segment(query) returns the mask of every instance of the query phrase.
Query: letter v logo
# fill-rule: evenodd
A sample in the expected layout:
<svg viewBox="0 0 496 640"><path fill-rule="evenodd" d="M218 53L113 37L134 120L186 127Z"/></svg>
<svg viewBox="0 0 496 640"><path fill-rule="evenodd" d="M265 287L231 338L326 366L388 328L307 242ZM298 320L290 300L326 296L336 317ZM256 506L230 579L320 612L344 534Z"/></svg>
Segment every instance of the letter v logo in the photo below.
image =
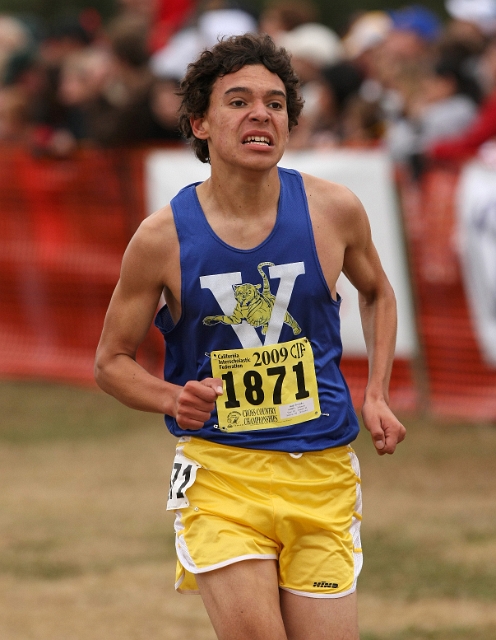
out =
<svg viewBox="0 0 496 640"><path fill-rule="evenodd" d="M224 315L220 316L213 316L216 320L211 323L219 322L230 325L235 332L243 348L253 348L277 343L284 323L286 319L288 307L297 276L305 273L304 262L276 265L269 266L269 277L280 281L271 312L264 343L263 344L254 326L243 320L242 315L236 314L237 303L233 287L242 284L241 272L237 272L200 276L200 284L203 289L210 289Z"/></svg>

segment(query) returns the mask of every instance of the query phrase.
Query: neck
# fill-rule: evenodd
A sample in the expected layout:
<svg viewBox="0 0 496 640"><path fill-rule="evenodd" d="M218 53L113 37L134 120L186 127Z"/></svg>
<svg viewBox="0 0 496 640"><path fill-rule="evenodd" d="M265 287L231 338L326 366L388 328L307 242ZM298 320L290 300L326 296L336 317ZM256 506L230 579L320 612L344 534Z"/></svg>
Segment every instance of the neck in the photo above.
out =
<svg viewBox="0 0 496 640"><path fill-rule="evenodd" d="M260 244L270 233L276 221L280 189L279 175L276 166L261 177L258 171L258 177L254 176L248 180L246 174L242 177L235 173L231 173L225 179L212 170L212 177L197 187L197 194L206 218L214 232L226 243L241 249L250 249Z"/></svg>
<svg viewBox="0 0 496 640"><path fill-rule="evenodd" d="M213 169L211 177L199 187L198 192L200 199L205 201L209 209L226 218L250 219L259 218L276 213L279 198L280 186L277 166L266 172L245 172L241 175L231 172L227 177Z"/></svg>

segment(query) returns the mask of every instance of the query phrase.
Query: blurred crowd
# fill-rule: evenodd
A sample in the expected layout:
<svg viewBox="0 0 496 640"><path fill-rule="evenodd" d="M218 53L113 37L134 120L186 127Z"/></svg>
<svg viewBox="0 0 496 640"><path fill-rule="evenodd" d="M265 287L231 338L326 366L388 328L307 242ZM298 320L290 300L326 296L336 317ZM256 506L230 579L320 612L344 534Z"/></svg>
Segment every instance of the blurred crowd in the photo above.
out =
<svg viewBox="0 0 496 640"><path fill-rule="evenodd" d="M418 3L391 10L359 12L349 16L348 24L335 30L323 24L317 6L310 0L268 0L258 13L249 3L232 0L119 0L113 19L104 21L94 8L43 23L32 17L0 14L0 143L26 143L35 153L64 157L82 145L111 147L162 142L183 144L177 128L178 86L188 64L221 37L248 32L266 32L289 51L301 81L305 107L299 123L291 135L290 148L297 149L380 145L387 148L396 162L409 167L416 176L428 160L462 160L481 150L491 154L491 139L496 137L496 0L447 0L442 17Z"/></svg>

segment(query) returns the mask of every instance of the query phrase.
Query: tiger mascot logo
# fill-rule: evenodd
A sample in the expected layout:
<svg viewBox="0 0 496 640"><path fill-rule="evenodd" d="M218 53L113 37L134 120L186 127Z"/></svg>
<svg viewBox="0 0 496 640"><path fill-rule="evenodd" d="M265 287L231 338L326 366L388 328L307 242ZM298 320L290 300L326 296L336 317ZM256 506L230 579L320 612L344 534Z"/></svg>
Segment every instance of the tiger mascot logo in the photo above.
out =
<svg viewBox="0 0 496 640"><path fill-rule="evenodd" d="M263 286L262 292L258 291L262 286L261 284L254 285L249 283L233 285L233 289L236 302L235 308L231 316L221 315L216 315L208 316L203 319L203 324L209 326L221 323L227 325L238 325L245 319L252 327L262 327L262 334L265 335L268 327L275 301L275 296L271 293L269 280L262 268L268 266L274 266L274 263L268 262L263 262L258 265L257 269L262 278ZM292 316L287 311L284 319L284 323L290 326L295 336L301 333L301 328Z"/></svg>

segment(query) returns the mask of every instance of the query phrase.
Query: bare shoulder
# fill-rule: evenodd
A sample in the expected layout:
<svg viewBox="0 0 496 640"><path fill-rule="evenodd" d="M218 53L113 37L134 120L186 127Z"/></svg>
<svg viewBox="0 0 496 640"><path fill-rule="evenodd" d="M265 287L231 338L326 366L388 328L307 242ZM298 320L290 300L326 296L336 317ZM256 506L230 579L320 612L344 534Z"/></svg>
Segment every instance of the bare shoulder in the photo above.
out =
<svg viewBox="0 0 496 640"><path fill-rule="evenodd" d="M154 281L166 284L166 274L172 270L179 258L179 245L171 207L167 205L143 220L129 243L124 255L121 275L130 278L137 277L145 281Z"/></svg>
<svg viewBox="0 0 496 640"><path fill-rule="evenodd" d="M356 198L351 190L341 184L334 182L306 173L301 173L307 194L312 197L331 198L344 204L348 204Z"/></svg>
<svg viewBox="0 0 496 640"><path fill-rule="evenodd" d="M149 216L142 221L136 232L131 240L129 247L138 251L153 252L157 251L159 252L171 247L169 246L178 240L172 212L171 206L167 205Z"/></svg>
<svg viewBox="0 0 496 640"><path fill-rule="evenodd" d="M131 256L137 259L153 260L170 252L178 241L171 206L167 205L144 219L133 236L126 250L125 257Z"/></svg>
<svg viewBox="0 0 496 640"><path fill-rule="evenodd" d="M363 206L358 197L346 186L307 174L302 175L313 225L316 229L329 230L329 224L335 232L341 232L349 240L362 232L367 232L368 226L368 219Z"/></svg>

